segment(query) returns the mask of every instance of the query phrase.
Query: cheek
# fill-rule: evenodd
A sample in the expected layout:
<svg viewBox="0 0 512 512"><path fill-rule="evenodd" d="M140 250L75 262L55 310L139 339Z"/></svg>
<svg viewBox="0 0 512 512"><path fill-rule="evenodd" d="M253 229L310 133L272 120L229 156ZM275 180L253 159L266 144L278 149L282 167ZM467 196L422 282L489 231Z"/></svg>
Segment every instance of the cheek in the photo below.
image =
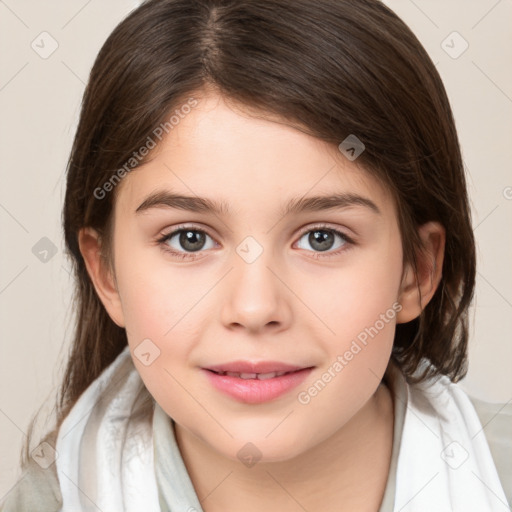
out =
<svg viewBox="0 0 512 512"><path fill-rule="evenodd" d="M172 287L167 287L140 276L140 281L134 279L130 283L131 288L127 291L123 308L126 313L126 326L128 340L134 363L146 387L157 402L164 407L166 411L182 411L195 406L192 402L188 404L189 396L185 391L188 387L187 381L190 376L190 352L194 345L195 336L192 332L191 318L187 313L191 308L181 294L175 292ZM145 361L140 354L148 354Z"/></svg>
<svg viewBox="0 0 512 512"><path fill-rule="evenodd" d="M331 404L335 410L353 413L374 393L387 366L393 345L397 311L400 307L397 301L402 269L402 256L399 235L390 233L386 242L380 242L379 250L354 252L354 257L346 260L350 263L338 269L324 279L323 293L319 289L319 282L307 292L318 315L330 329L323 329L324 335L320 337L326 357L320 380L313 387L323 390L314 399L316 405Z"/></svg>
<svg viewBox="0 0 512 512"><path fill-rule="evenodd" d="M310 308L320 318L331 333L331 338L344 344L377 322L384 336L391 335L396 313L392 306L397 302L402 269L402 261L401 246L398 240L391 236L388 243L381 243L378 251L354 251L343 264L315 277L315 279L307 278L304 282L308 283L301 293L303 297L307 297ZM385 327L379 319L387 313Z"/></svg>
<svg viewBox="0 0 512 512"><path fill-rule="evenodd" d="M189 302L193 300L194 294L190 287L191 283L186 280L185 273L176 270L176 266L171 264L163 250L156 246L150 246L148 240L138 240L139 235L135 232L128 231L120 233L116 243L116 271L127 331L134 338L164 339L168 333L190 307Z"/></svg>
<svg viewBox="0 0 512 512"><path fill-rule="evenodd" d="M205 279L190 279L190 274L178 271L175 265L170 265L164 254L157 249L137 248L130 244L132 251L123 250L123 238L119 237L118 254L122 255L116 261L116 270L126 327L127 336L134 363L147 388L157 401L162 404L167 404L167 410L179 409L185 400L182 384L186 383L190 352L199 338L197 332L200 324L198 315L206 313L199 303L206 290ZM175 404L173 397L182 397ZM206 277L213 280L211 275ZM147 357L140 356L148 353Z"/></svg>

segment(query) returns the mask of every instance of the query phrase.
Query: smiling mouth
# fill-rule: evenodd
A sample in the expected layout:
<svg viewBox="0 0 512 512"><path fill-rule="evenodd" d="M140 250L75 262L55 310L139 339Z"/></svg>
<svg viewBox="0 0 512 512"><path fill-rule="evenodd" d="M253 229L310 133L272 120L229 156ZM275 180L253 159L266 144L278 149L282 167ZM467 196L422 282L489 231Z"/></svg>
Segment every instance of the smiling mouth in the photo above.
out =
<svg viewBox="0 0 512 512"><path fill-rule="evenodd" d="M315 367L306 367L302 368L287 368L286 371L276 371L268 372L266 367L264 373L227 371L219 369L203 368L202 370L207 377L210 383L215 389L237 401L248 404L259 404L274 400L286 394L299 385L310 375Z"/></svg>
<svg viewBox="0 0 512 512"><path fill-rule="evenodd" d="M248 380L251 379L266 380L274 378L279 377L286 374L295 373L299 370L285 372L283 371L278 372L260 373L243 373L223 371L208 370L218 375L225 376L234 377Z"/></svg>

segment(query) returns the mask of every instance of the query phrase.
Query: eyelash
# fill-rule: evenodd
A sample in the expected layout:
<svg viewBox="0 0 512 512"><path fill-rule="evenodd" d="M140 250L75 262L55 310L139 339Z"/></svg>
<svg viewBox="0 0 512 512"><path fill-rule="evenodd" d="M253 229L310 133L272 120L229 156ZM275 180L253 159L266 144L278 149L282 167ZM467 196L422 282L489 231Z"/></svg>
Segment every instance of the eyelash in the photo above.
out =
<svg viewBox="0 0 512 512"><path fill-rule="evenodd" d="M329 252L319 252L307 251L312 253L313 259L322 259L336 256L348 250L355 245L355 241L344 233L325 224L320 224L304 229L298 236L299 241L306 233L314 231L327 231L337 235L345 242L343 246L335 251ZM172 250L166 242L172 238L175 235L183 231L191 231L201 233L206 235L213 239L204 229L191 226L181 225L178 226L172 231L157 238L156 242L161 246L164 251L168 253L173 257L183 260L187 259L192 260L197 259L194 253L181 252ZM199 253L202 251L196 251Z"/></svg>

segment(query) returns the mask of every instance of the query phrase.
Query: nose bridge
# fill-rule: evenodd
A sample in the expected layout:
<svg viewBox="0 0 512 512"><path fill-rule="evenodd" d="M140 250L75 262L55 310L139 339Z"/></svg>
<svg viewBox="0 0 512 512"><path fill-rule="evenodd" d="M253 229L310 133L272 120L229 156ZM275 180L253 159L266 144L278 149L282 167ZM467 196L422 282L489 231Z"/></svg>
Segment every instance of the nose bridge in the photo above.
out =
<svg viewBox="0 0 512 512"><path fill-rule="evenodd" d="M233 255L233 265L227 298L223 307L222 316L224 324L240 324L254 330L261 328L268 324L282 323L286 322L289 316L289 308L286 302L285 292L286 288L277 277L277 266L280 264L272 259L272 251L271 247L266 247L252 236L248 236L237 246ZM267 238L265 244L269 243Z"/></svg>

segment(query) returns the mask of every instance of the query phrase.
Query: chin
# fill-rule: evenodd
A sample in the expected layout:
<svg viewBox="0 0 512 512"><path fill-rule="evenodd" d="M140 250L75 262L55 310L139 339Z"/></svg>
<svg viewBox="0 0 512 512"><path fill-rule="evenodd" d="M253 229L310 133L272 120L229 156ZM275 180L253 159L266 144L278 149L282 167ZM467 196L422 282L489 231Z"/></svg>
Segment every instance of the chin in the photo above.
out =
<svg viewBox="0 0 512 512"><path fill-rule="evenodd" d="M283 430L282 434L273 433L268 436L268 430L264 433L260 432L251 432L243 431L238 435L233 431L234 439L229 441L228 445L218 446L215 448L226 457L233 460L243 462L248 468L253 464L280 462L291 460L308 450L309 446L302 445L300 438L288 435L290 433Z"/></svg>

